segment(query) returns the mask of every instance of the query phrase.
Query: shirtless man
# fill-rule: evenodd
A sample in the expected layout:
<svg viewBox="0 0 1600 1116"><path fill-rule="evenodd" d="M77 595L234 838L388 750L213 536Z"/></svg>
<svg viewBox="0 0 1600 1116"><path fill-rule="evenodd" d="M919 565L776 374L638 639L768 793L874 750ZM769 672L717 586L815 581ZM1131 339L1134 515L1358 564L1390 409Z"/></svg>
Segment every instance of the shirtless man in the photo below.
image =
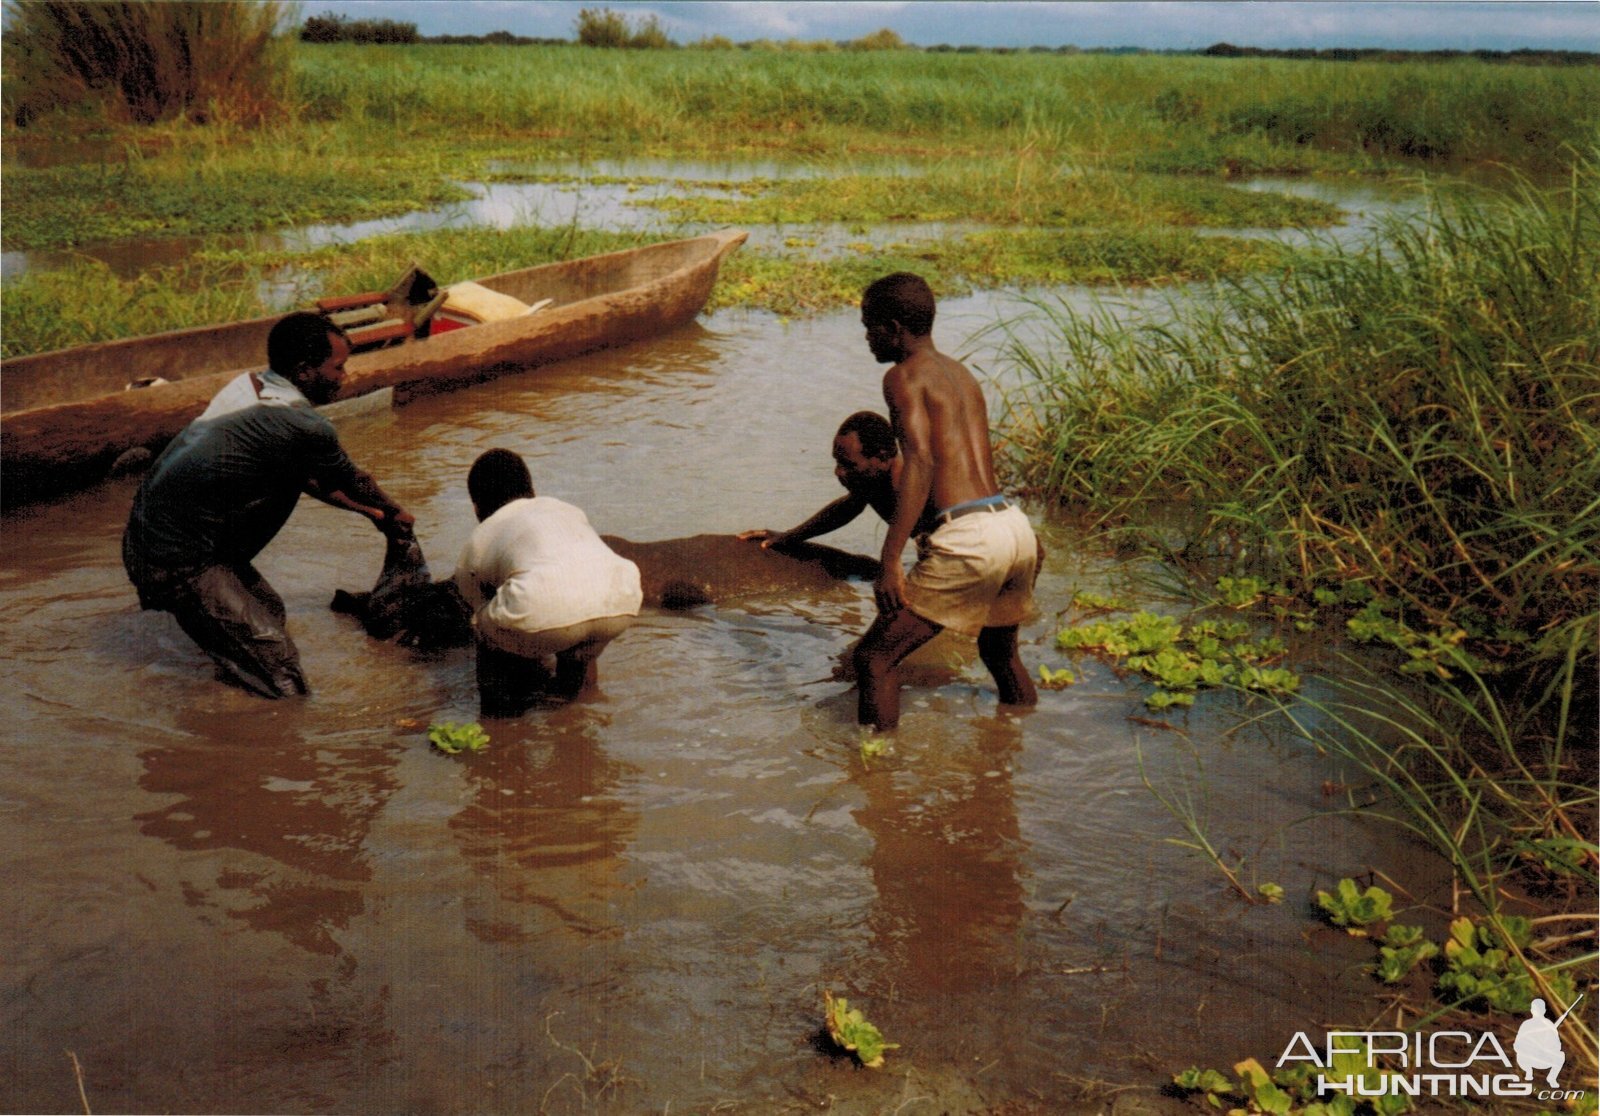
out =
<svg viewBox="0 0 1600 1116"><path fill-rule="evenodd" d="M1018 626L1032 614L1032 590L1039 559L1038 544L1025 513L1004 501L994 472L985 399L976 380L963 365L935 349L931 334L936 305L931 291L919 276L896 272L869 285L862 298L862 320L869 348L878 362L891 364L882 385L902 459L895 508L881 555L882 569L874 590L880 612L856 651L860 723L880 729L894 728L900 715L896 665L946 627L977 637L980 657L996 681L1001 704L1025 706L1037 703L1037 692L1018 654ZM932 532L918 538L919 559L908 575L901 567L904 545L917 533L922 511L931 503L936 510Z"/></svg>
<svg viewBox="0 0 1600 1116"><path fill-rule="evenodd" d="M786 531L756 530L741 532L739 539L759 541L763 548L781 549L845 527L870 507L888 524L894 520L901 463L891 422L873 411L858 411L843 421L834 437L832 449L835 476L846 492L800 524ZM933 530L932 508L926 505L913 533L919 535Z"/></svg>

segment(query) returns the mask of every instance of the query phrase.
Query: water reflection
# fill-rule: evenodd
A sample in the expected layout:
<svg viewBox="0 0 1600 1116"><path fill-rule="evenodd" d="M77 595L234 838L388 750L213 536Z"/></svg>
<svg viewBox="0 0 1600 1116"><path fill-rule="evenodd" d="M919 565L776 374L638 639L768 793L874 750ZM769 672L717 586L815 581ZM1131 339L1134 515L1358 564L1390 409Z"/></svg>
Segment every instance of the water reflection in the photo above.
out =
<svg viewBox="0 0 1600 1116"><path fill-rule="evenodd" d="M867 863L878 895L869 917L873 945L887 971L924 998L990 988L1015 976L1018 966L1017 943L1025 912L1020 861L1022 846L1012 787L1012 769L1023 736L1018 721L993 715L971 721L977 740L923 751L888 769L863 772L856 781L866 801L853 815L874 841Z"/></svg>
<svg viewBox="0 0 1600 1116"><path fill-rule="evenodd" d="M188 905L219 909L257 930L276 932L308 952L327 955L340 953L338 936L365 907L363 884L373 876L364 845L373 823L397 788L393 748L351 741L325 741L321 749L294 731L294 722L191 710L177 713L176 724L194 743L166 744L139 753L144 769L138 785L150 794L178 797L163 807L134 815L142 833L186 852L243 851L253 857L188 860L212 879L182 882Z"/></svg>
<svg viewBox="0 0 1600 1116"><path fill-rule="evenodd" d="M620 857L637 829L637 818L624 808L617 786L634 769L609 757L600 742L610 719L597 708L582 703L534 711L525 721L496 723L491 747L475 758L470 773L471 801L447 822L470 866L486 877L504 902L551 913L567 928L583 936L621 934L609 911L614 894L623 886ZM466 928L483 943L529 940L537 934L529 912L474 909L470 902Z"/></svg>

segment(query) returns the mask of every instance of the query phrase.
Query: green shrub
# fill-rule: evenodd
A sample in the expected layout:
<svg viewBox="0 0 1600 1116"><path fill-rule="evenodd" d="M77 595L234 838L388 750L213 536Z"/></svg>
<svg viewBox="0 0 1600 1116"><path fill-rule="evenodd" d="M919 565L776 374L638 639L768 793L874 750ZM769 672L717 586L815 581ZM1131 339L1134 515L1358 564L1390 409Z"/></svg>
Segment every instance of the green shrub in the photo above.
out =
<svg viewBox="0 0 1600 1116"><path fill-rule="evenodd" d="M7 6L10 25L6 33L7 117L20 126L26 126L53 110L87 104L108 114L110 119L143 124L179 117L202 121L220 118L252 124L276 115L287 97L288 59L278 40L288 9L276 0L129 0L119 3L92 3L63 0L40 0Z"/></svg>

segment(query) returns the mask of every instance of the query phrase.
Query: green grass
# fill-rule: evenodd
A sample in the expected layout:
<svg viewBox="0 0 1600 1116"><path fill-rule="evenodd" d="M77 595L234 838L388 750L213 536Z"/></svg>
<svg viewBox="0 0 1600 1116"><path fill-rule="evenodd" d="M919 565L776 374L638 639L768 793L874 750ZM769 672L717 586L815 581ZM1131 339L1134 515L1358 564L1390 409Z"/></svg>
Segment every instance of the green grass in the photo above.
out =
<svg viewBox="0 0 1600 1116"><path fill-rule="evenodd" d="M1595 515L1600 484L1600 391L1596 345L1600 314L1600 196L1592 161L1565 191L1442 200L1427 220L1391 226L1383 248L1327 249L1301 258L1285 270L1224 285L1213 300L1188 302L1171 322L1135 324L1058 311L1059 351L1012 350L1030 385L1015 401L1016 469L1031 487L1115 516L1182 499L1205 512L1196 549L1246 550L1290 568L1305 584L1364 579L1431 625L1467 625L1485 646L1541 639L1592 614L1592 580L1600 574Z"/></svg>
<svg viewBox="0 0 1600 1116"><path fill-rule="evenodd" d="M1018 378L1001 431L1011 472L1037 495L1076 507L1151 542L1163 556L1211 585L1220 573L1247 573L1299 598L1285 615L1308 615L1314 603L1344 608L1347 634L1383 649L1376 657L1345 656L1314 697L1271 697L1312 746L1341 756L1383 793L1377 810L1435 848L1498 935L1519 910L1550 910L1538 920L1558 928L1512 959L1546 996L1572 971L1592 973L1597 863L1593 753L1600 665L1600 341L1600 159L1590 157L1564 189L1441 195L1427 218L1388 227L1373 245L1302 255L1281 271L1257 274L1138 321L1041 302L1047 345L1015 323L1008 361ZM1595 1066L1595 1032L1578 1026L1569 1049L1575 1065Z"/></svg>
<svg viewBox="0 0 1600 1116"><path fill-rule="evenodd" d="M734 306L765 310L789 317L855 307L866 284L891 270L912 270L926 277L941 299L995 287L1048 288L1069 284L1134 286L1240 275L1283 262L1290 253L1272 242L1238 238L1199 236L1185 229L1127 229L1099 231L1006 230L886 244L858 242L839 255L743 249L726 261L708 307L713 310Z"/></svg>
<svg viewBox="0 0 1600 1116"><path fill-rule="evenodd" d="M1600 68L1495 66L1476 62L1388 64L1216 58L929 54L897 51L816 53L695 50L609 52L559 47L382 47L292 44L281 107L248 129L211 114L204 128L178 118L155 130L121 128L113 117L37 116L27 129L6 121L5 242L9 249L65 246L147 235L194 235L390 215L460 196L454 183L489 173L491 161L598 156L745 154L820 161L827 178L780 183L755 198L686 203L683 216L729 221L928 220L956 214L996 221L1083 225L1125 222L1233 227L1323 223L1328 210L1317 202L1224 190L1194 178L1252 173L1365 173L1502 163L1544 173L1567 165L1594 138L1600 119ZM33 165L61 136L98 135L98 154L45 169ZM907 166L901 175L838 173L840 162L866 155L893 157ZM14 43L7 41L6 104L14 111L30 89Z"/></svg>
<svg viewBox="0 0 1600 1116"><path fill-rule="evenodd" d="M552 47L434 47L402 51L328 46L300 49L295 70L304 112L311 119L364 121L405 130L425 121L450 120L467 133L528 133L570 150L621 141L655 150L781 149L802 154L871 149L914 153L1035 149L1071 152L1117 166L1186 149L1221 151L1258 136L1276 152L1243 143L1266 169L1321 169L1329 152L1361 170L1388 159L1434 162L1503 162L1526 167L1563 165L1562 145L1592 142L1600 77L1592 67L1503 67L1464 59L1450 63L1328 63L1267 59L833 52L817 54L722 51L601 52ZM1222 162L1186 160L1191 167L1224 171Z"/></svg>
<svg viewBox="0 0 1600 1116"><path fill-rule="evenodd" d="M451 180L446 165L414 155L366 154L325 131L302 133L296 146L272 143L239 148L210 133L186 134L168 150L149 154L131 144L106 161L38 167L8 166L4 179L4 245L8 249L56 248L121 240L253 232L329 221L354 221L431 208L471 196Z"/></svg>
<svg viewBox="0 0 1600 1116"><path fill-rule="evenodd" d="M1209 182L1178 181L1156 175L1081 171L1035 159L1007 157L998 159L943 161L930 168L891 175L846 174L796 178L772 184L751 196L731 198L696 196L651 199L648 204L681 219L720 224L773 224L835 222L873 225L911 221L969 221L1036 226L1090 228L1111 225L1168 225L1184 227L1275 227L1334 224L1340 211L1328 203L1276 193L1244 191Z"/></svg>

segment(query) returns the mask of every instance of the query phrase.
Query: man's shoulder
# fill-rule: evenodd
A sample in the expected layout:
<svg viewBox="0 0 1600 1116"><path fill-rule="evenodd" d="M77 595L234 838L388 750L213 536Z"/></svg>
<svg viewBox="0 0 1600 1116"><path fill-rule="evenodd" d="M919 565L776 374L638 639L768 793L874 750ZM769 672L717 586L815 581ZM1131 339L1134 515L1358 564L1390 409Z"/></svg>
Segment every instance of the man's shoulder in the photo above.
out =
<svg viewBox="0 0 1600 1116"><path fill-rule="evenodd" d="M280 404L255 406L223 417L222 421L234 421L252 423L267 429L280 429L291 432L304 433L326 438L337 438L336 431L331 421L308 402L290 402Z"/></svg>
<svg viewBox="0 0 1600 1116"><path fill-rule="evenodd" d="M888 369L884 376L887 385L891 378L904 385L926 385L935 387L947 381L950 376L971 378L972 374L962 362L942 352L932 348L915 351Z"/></svg>

